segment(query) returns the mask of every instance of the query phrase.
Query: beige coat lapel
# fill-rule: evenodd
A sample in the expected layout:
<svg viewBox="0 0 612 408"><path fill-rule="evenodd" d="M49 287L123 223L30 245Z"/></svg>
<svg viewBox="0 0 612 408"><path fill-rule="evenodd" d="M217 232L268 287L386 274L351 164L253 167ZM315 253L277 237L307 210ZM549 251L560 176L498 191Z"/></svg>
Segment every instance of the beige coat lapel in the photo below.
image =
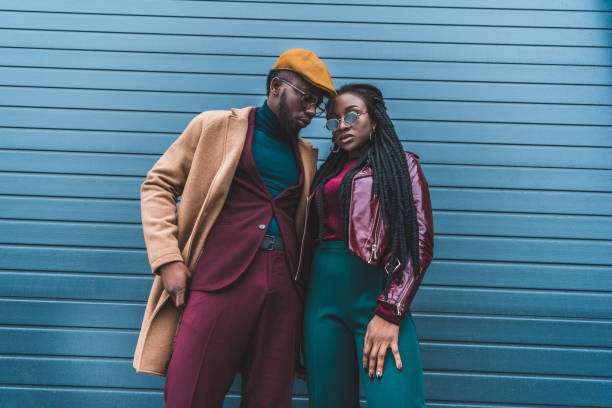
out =
<svg viewBox="0 0 612 408"><path fill-rule="evenodd" d="M309 194L314 176L317 169L318 149L313 148L312 144L299 137L298 140L298 149L300 157L302 161L304 174L304 183L303 188L296 212L296 229L299 242L302 237L304 223L306 200Z"/></svg>
<svg viewBox="0 0 612 408"><path fill-rule="evenodd" d="M195 268L207 236L215 221L222 209L226 199L245 144L249 115L252 107L238 109L232 109L228 120L227 129L224 136L223 153L223 159L219 168L214 176L209 191L194 224L194 228L186 245L183 256L186 264L192 273Z"/></svg>

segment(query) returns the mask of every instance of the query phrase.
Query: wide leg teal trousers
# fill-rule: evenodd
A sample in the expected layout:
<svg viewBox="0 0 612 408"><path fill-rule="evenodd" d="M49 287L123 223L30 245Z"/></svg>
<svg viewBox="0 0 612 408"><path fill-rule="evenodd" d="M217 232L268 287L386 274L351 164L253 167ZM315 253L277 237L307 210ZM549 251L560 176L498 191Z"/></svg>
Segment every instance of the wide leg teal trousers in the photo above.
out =
<svg viewBox="0 0 612 408"><path fill-rule="evenodd" d="M382 378L371 380L362 368L362 352L367 325L374 316L377 296L383 291L385 274L382 268L367 264L347 249L342 241L322 241L315 250L305 306L304 332L307 379L311 408L350 408L359 407L360 381L364 391L368 407L420 408L425 406L422 365L418 340L414 323L410 312L404 319L400 327L398 343L404 369L398 372L390 349L387 354Z"/></svg>

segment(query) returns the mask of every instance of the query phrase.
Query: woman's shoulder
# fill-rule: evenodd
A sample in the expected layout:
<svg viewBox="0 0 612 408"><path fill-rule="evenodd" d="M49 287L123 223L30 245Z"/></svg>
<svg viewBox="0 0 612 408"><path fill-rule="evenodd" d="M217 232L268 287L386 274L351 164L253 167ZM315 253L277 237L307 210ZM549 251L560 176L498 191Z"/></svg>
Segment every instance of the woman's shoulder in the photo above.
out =
<svg viewBox="0 0 612 408"><path fill-rule="evenodd" d="M406 158L407 163L409 172L411 176L411 178L415 178L422 177L422 170L420 162L420 159L418 155L412 152L408 151L404 151Z"/></svg>
<svg viewBox="0 0 612 408"><path fill-rule="evenodd" d="M408 151L404 151L406 158L409 163L415 161L419 162L419 156L416 154L412 152Z"/></svg>
<svg viewBox="0 0 612 408"><path fill-rule="evenodd" d="M409 151L404 151L404 152L409 168L411 168L415 166L420 166L419 157L417 154ZM367 165L358 173L361 174L371 175L372 170L370 165Z"/></svg>

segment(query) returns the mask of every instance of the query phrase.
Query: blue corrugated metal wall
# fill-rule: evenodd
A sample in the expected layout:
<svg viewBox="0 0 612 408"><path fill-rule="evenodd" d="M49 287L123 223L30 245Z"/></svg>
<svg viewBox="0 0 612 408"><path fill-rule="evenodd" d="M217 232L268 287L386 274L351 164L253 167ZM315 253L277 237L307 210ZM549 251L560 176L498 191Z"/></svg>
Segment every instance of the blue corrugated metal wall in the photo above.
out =
<svg viewBox="0 0 612 408"><path fill-rule="evenodd" d="M413 307L422 348L429 407L612 407L612 12L612 1L596 0L406 0L377 5L371 0L352 0L350 5L269 0L260 2L15 0L0 2L0 407L161 407L162 379L133 373L131 359L151 279L139 222L139 187L145 174L195 114L203 110L261 104L266 73L281 52L292 47L310 48L326 61L338 85L351 81L369 81L381 87L406 148L419 154L431 187L436 226L436 256ZM329 139L318 120L303 133L326 153ZM297 381L295 407L306 407L304 382ZM237 383L226 406L238 406Z"/></svg>

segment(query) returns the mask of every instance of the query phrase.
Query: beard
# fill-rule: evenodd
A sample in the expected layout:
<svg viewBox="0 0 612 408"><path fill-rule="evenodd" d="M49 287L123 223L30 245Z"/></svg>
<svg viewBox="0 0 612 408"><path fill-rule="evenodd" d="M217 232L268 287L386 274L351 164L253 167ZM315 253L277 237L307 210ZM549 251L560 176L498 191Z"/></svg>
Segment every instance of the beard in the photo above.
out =
<svg viewBox="0 0 612 408"><path fill-rule="evenodd" d="M287 136L295 138L298 134L301 128L291 123L291 116L289 106L287 102L286 93L283 91L280 96L279 109L279 122Z"/></svg>

